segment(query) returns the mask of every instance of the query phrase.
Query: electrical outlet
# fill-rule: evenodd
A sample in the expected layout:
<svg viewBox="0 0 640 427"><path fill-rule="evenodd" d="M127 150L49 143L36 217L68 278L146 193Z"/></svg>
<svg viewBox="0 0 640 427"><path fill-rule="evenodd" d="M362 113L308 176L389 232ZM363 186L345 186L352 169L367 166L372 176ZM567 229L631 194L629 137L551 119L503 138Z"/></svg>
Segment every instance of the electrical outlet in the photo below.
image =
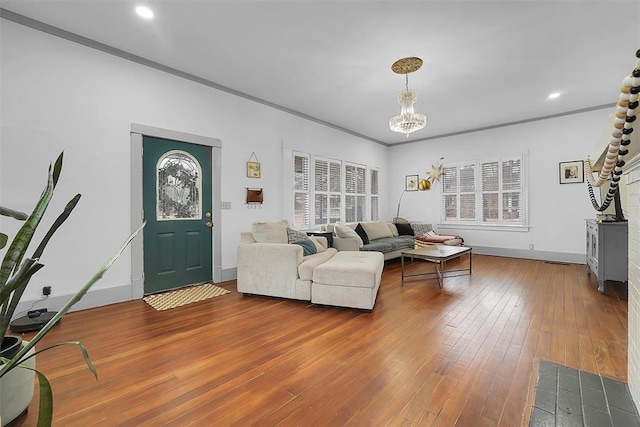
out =
<svg viewBox="0 0 640 427"><path fill-rule="evenodd" d="M42 289L42 294L46 296L50 295L52 290L51 286L44 286Z"/></svg>
<svg viewBox="0 0 640 427"><path fill-rule="evenodd" d="M529 244L529 250L534 250L534 244Z"/></svg>

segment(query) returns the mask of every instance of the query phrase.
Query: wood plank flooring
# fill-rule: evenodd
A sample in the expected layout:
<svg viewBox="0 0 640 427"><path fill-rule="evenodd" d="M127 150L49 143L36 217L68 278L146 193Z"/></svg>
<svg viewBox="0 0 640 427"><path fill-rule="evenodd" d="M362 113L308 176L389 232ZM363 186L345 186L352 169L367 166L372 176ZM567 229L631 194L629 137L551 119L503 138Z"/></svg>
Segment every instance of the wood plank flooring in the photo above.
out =
<svg viewBox="0 0 640 427"><path fill-rule="evenodd" d="M47 343L78 339L85 344L98 371L98 382L91 376L77 347L57 349L38 356L37 367L47 374L54 388L54 426L343 426L515 426L528 424L539 358L627 382L627 303L620 288L608 281L605 295L598 294L595 277L587 275L584 265L551 264L540 261L474 255L473 274L444 279L444 288L439 290L436 279L410 278L401 286L399 261L387 263L374 312L311 305L305 302L263 297L244 297L236 292L234 281L221 283L233 293L160 313L139 300L68 314L46 339ZM35 398L27 414L15 426L35 426L37 406ZM433 269L433 265L421 260L406 265L411 273Z"/></svg>

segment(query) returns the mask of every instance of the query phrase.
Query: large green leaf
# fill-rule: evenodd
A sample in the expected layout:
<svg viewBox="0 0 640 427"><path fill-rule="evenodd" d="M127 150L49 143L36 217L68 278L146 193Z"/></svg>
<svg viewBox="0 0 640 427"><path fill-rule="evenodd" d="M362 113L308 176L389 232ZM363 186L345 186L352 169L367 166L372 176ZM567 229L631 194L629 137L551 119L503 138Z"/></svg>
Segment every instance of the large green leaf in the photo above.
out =
<svg viewBox="0 0 640 427"><path fill-rule="evenodd" d="M51 385L46 376L39 371L34 369L38 377L39 389L39 411L37 427L49 427L52 425L53 411L53 394Z"/></svg>
<svg viewBox="0 0 640 427"><path fill-rule="evenodd" d="M49 168L48 182L35 208L24 224L14 238L0 266L0 288L4 287L9 277L14 270L21 262L36 229L41 220L52 197L54 188L51 168Z"/></svg>
<svg viewBox="0 0 640 427"><path fill-rule="evenodd" d="M113 264L122 253L128 246L133 239L139 234L146 224L146 221L136 230L130 235L115 255L108 259L83 287L69 300L66 305L55 314L38 332L14 357L11 362L7 363L0 368L0 377L4 376L7 372L14 368L25 356L28 351L38 343L72 306L76 304L88 291L97 281L101 279L104 274Z"/></svg>
<svg viewBox="0 0 640 427"><path fill-rule="evenodd" d="M0 300L2 304L0 308L0 339L3 339L12 316L22 295L32 276L44 266L33 259L27 259L21 266L17 273L12 276L3 288L0 288Z"/></svg>
<svg viewBox="0 0 640 427"><path fill-rule="evenodd" d="M55 163L53 173L53 183L54 189L57 184L62 169L63 157L64 151L58 157Z"/></svg>
<svg viewBox="0 0 640 427"><path fill-rule="evenodd" d="M31 258L39 258L42 254L46 246L53 235L57 230L66 220L76 206L81 196L82 195L78 194L68 202L63 211L58 217L52 225Z"/></svg>
<svg viewBox="0 0 640 427"><path fill-rule="evenodd" d="M0 215L5 216L12 217L18 220L26 220L28 217L28 215L22 212L13 210L5 207L0 206Z"/></svg>
<svg viewBox="0 0 640 427"><path fill-rule="evenodd" d="M94 366L91 360L85 345L78 341L70 341L68 342L64 342L51 345L41 349L30 355L21 360L20 363L24 363L24 362L32 357L34 357L38 354L58 347L70 345L77 345L80 349L83 355L83 357L89 369L93 374L97 381L98 377L97 371Z"/></svg>
<svg viewBox="0 0 640 427"><path fill-rule="evenodd" d="M31 274L19 277L20 281L12 280L10 287L8 281L16 278L16 273L27 249L53 195L53 192L61 171L63 154L61 154L56 161L54 167L49 166L49 171L47 185L33 211L16 235L3 259L0 269L0 341L4 338L9 323L27 286L29 281L35 270ZM67 205L64 210L51 227L38 247L32 258L36 259L40 257L47 244L55 232L67 218L78 202L80 195L76 195Z"/></svg>

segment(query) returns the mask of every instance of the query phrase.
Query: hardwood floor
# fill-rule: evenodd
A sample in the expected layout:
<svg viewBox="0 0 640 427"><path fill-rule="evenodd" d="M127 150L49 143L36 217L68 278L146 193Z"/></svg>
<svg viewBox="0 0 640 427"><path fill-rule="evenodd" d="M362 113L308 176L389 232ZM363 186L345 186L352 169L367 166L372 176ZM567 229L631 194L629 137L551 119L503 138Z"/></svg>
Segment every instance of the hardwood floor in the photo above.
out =
<svg viewBox="0 0 640 427"><path fill-rule="evenodd" d="M46 339L48 343L77 339L85 344L98 371L97 383L86 367L77 347L57 349L38 356L37 367L47 374L55 390L54 425L61 426L211 426L244 425L359 426L515 426L528 424L539 358L620 380L627 381L627 304L620 289L608 282L605 295L598 294L595 278L586 274L584 265L560 265L538 261L474 255L473 274L447 278L441 291L435 279L409 278L401 287L399 262L387 262L375 309L371 313L266 297L244 297L235 291L235 281L220 284L233 293L160 313L139 300L68 314ZM16 426L33 426L37 417L37 399ZM430 263L416 261L406 266L413 272L434 268Z"/></svg>

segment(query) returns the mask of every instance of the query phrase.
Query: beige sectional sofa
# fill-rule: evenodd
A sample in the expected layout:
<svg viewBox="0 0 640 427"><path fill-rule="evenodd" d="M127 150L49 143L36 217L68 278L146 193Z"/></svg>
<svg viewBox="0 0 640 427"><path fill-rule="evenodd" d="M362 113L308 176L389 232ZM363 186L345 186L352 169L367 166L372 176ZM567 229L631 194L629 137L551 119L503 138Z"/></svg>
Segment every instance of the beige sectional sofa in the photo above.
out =
<svg viewBox="0 0 640 427"><path fill-rule="evenodd" d="M340 253L334 248L328 248L327 239L320 236L307 237L305 233L297 232L290 228L287 221L275 222L253 223L251 232L241 232L241 241L238 247L237 290L247 295L262 295L309 301L316 304L341 306L369 310L373 309L384 265L384 259L381 253L369 253L356 256L352 253ZM315 247L316 253L307 253L310 246Z"/></svg>
<svg viewBox="0 0 640 427"><path fill-rule="evenodd" d="M428 244L462 245L463 241L459 236L443 235L434 234L431 224L415 222L397 223L382 221L371 221L367 222L339 224L326 224L322 230L333 233L333 246L339 251L357 251L382 252L385 260L399 258L403 250L411 249ZM438 236L432 238L431 235Z"/></svg>

